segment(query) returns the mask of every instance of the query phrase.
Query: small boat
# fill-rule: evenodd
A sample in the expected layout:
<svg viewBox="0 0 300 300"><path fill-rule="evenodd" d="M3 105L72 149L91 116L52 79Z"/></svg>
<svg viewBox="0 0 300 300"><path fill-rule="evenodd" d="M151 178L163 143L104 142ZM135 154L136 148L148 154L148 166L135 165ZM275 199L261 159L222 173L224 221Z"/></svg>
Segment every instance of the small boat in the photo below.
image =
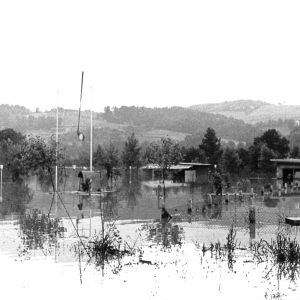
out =
<svg viewBox="0 0 300 300"><path fill-rule="evenodd" d="M285 219L285 223L290 225L299 226L300 226L300 217L286 217Z"/></svg>

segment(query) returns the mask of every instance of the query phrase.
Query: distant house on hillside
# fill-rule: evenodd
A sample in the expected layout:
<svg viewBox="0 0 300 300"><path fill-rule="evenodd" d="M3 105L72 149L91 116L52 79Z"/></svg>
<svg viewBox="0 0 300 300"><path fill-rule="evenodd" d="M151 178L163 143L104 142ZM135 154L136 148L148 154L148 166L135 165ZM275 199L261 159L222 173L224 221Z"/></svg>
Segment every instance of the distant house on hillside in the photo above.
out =
<svg viewBox="0 0 300 300"><path fill-rule="evenodd" d="M200 182L207 182L208 180L209 170L212 165L211 164L197 163L188 163L180 162L180 163L176 165L172 165L167 171L168 174L170 179L175 183L179 183ZM155 170L159 170L160 169L158 165L156 164L149 164L141 168L145 171L145 172L150 171L154 173Z"/></svg>

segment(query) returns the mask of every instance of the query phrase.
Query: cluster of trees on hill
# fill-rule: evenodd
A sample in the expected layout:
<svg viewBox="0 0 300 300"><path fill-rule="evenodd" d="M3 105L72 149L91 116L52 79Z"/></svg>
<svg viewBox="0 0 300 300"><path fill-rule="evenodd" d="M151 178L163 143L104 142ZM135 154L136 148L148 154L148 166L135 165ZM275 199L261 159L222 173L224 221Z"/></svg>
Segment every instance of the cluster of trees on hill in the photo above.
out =
<svg viewBox="0 0 300 300"><path fill-rule="evenodd" d="M244 121L220 115L212 114L190 109L186 109L182 107L160 108L131 107L123 106L112 110L108 105L102 115L102 116L106 121L122 124L126 124L130 121L133 126L142 126L146 129L161 129L193 134L197 134L209 127L214 128L222 138L244 141L251 145L254 137L259 133L259 129L256 128L249 124L246 124Z"/></svg>
<svg viewBox="0 0 300 300"><path fill-rule="evenodd" d="M12 128L17 131L24 133L31 130L49 130L56 126L56 118L51 116L39 116L37 117L33 116L31 111L26 108L22 106L0 105L0 128ZM62 119L59 117L59 124L62 124Z"/></svg>
<svg viewBox="0 0 300 300"><path fill-rule="evenodd" d="M276 128L286 126L291 132L295 127L299 126L294 119L284 119L279 118L278 120L269 120L266 122L259 122L255 124L255 127L260 129L269 128Z"/></svg>
<svg viewBox="0 0 300 300"><path fill-rule="evenodd" d="M263 106L270 105L269 103L258 100L257 101L251 100L237 100L235 101L227 101L220 103L215 103L196 105L190 107L190 108L197 109L203 111L210 112L223 111L242 111L246 113L250 113L255 110Z"/></svg>

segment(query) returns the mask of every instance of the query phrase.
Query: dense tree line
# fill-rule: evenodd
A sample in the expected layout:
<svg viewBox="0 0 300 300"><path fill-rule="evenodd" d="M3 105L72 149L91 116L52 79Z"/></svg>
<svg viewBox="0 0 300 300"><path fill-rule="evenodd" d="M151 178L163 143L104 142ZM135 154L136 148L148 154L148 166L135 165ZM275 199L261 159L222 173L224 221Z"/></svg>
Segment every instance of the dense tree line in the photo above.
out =
<svg viewBox="0 0 300 300"><path fill-rule="evenodd" d="M35 117L32 115L27 116L29 117L22 115L3 115L3 111L1 114L0 112L0 128L8 128L6 127L14 128L16 131L25 133L26 131L35 130L50 130L56 127L56 122L57 122L55 117L47 116L41 116ZM61 126L62 122L62 118L59 118L59 126Z"/></svg>
<svg viewBox="0 0 300 300"><path fill-rule="evenodd" d="M197 147L183 147L176 141L168 137L162 138L157 141L150 143L143 149L134 133L128 136L121 151L116 146L114 142L98 146L93 154L93 166L100 171L105 169L107 179L112 181L115 176L120 176L120 168L137 168L148 163L157 164L160 168L163 176L165 170L181 161L207 163L216 167L219 173L237 174L255 172L272 173L275 169L275 165L269 160L274 158L299 157L294 147L290 152L289 140L281 136L279 132L274 129L269 129L262 134L254 138L254 142L248 148L244 145L231 143L222 143L215 130L209 127L206 131ZM32 136L26 137L9 128L0 132L0 161L11 174L12 180L17 180L32 173L41 175L46 174L52 176L55 165L76 164L80 166L89 166L89 152L80 152L78 160L65 159L64 150L55 141L53 136L48 143L41 138ZM59 154L56 158L56 150L57 146ZM300 137L300 129L298 133Z"/></svg>
<svg viewBox="0 0 300 300"><path fill-rule="evenodd" d="M53 184L53 180L54 169L56 165L62 168L64 161L64 149L60 147L59 143L56 142L53 135L48 142L38 136L33 136L31 135L26 137L21 134L16 132L12 129L6 129L0 132L0 163L4 166L4 170L9 173L13 181L20 181L24 176L28 176L33 174L41 176L49 176Z"/></svg>
<svg viewBox="0 0 300 300"><path fill-rule="evenodd" d="M283 119L279 118L278 120L269 120L266 122L259 122L255 124L255 127L261 129L261 130L265 130L271 128L287 127L290 131L294 130L294 128L298 126L295 120L293 119Z"/></svg>

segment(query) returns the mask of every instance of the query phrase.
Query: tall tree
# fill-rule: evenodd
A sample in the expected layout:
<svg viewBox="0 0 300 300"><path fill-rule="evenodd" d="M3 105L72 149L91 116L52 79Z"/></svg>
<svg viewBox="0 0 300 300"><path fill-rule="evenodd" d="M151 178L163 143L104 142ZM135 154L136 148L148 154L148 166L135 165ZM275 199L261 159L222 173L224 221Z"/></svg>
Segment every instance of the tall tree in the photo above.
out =
<svg viewBox="0 0 300 300"><path fill-rule="evenodd" d="M125 167L128 168L131 166L134 167L139 167L141 163L141 147L139 146L139 142L136 137L134 133L132 133L132 135L127 138L127 141L125 141L124 149L122 153L122 161Z"/></svg>
<svg viewBox="0 0 300 300"><path fill-rule="evenodd" d="M182 153L184 163L185 162L193 162L197 163L201 162L205 162L206 157L204 151L198 148L193 147L189 147L187 150L185 147L182 147L181 151Z"/></svg>
<svg viewBox="0 0 300 300"><path fill-rule="evenodd" d="M222 158L222 166L225 171L231 174L236 173L238 173L240 164L241 164L241 161L239 157L238 153L235 149L228 147L227 147L224 152Z"/></svg>
<svg viewBox="0 0 300 300"><path fill-rule="evenodd" d="M162 179L164 179L164 174L167 169L172 165L178 164L179 161L182 160L182 156L178 142L174 140L169 137L165 137L160 140L156 142L151 143L149 147L146 150L144 154L144 160L149 163L157 164L161 171Z"/></svg>
<svg viewBox="0 0 300 300"><path fill-rule="evenodd" d="M113 185L113 179L114 179L118 176L120 176L120 172L117 168L119 167L120 163L118 150L117 150L112 142L111 141L108 145L103 148L99 145L96 151L93 155L93 159L95 167L97 167L100 171L102 167L103 168L107 171L106 172L107 181L111 183L111 189Z"/></svg>
<svg viewBox="0 0 300 300"><path fill-rule="evenodd" d="M203 139L202 140L202 144L199 145L199 148L203 150L205 153L207 160L208 163L212 164L216 164L218 165L223 152L221 144L221 139L217 138L215 130L209 127L206 132Z"/></svg>
<svg viewBox="0 0 300 300"><path fill-rule="evenodd" d="M299 147L298 146L294 146L292 149L291 153L291 157L294 158L298 158L299 156Z"/></svg>
<svg viewBox="0 0 300 300"><path fill-rule="evenodd" d="M264 143L269 149L273 150L277 158L283 158L287 156L289 152L290 148L289 147L289 142L285 137L281 137L280 133L277 130L273 129L269 129L260 136L255 138L253 144L256 147L261 147Z"/></svg>
<svg viewBox="0 0 300 300"><path fill-rule="evenodd" d="M4 165L4 167L6 170L9 159L10 158L12 149L17 147L17 145L21 143L25 140L25 136L20 133L15 131L15 130L9 128L0 131L0 164Z"/></svg>
<svg viewBox="0 0 300 300"><path fill-rule="evenodd" d="M296 126L290 133L288 137L292 150L295 146L296 147L300 148L300 126Z"/></svg>
<svg viewBox="0 0 300 300"><path fill-rule="evenodd" d="M264 144L261 149L261 152L259 160L259 168L265 172L270 173L274 171L275 171L276 168L274 163L273 163L269 160L276 158L276 156L275 152L271 149L270 149Z"/></svg>
<svg viewBox="0 0 300 300"><path fill-rule="evenodd" d="M0 133L0 143L4 142L4 141L8 142L10 141L14 143L14 144L19 143L26 138L25 137L25 136L18 132L10 128L6 128L8 129L1 130Z"/></svg>
<svg viewBox="0 0 300 300"><path fill-rule="evenodd" d="M64 164L64 157L65 159L64 150L56 141L54 136L51 136L50 140L48 144L40 137L29 136L29 138L25 140L18 144L9 143L9 150L10 148L7 166L10 171L11 171L13 180L19 180L23 176L32 173L42 176L49 175L52 182L54 182L53 178L54 170L55 166L62 167Z"/></svg>
<svg viewBox="0 0 300 300"><path fill-rule="evenodd" d="M249 148L249 152L250 166L253 171L257 172L259 169L259 163L261 152L261 146L259 145L256 146L252 145Z"/></svg>
<svg viewBox="0 0 300 300"><path fill-rule="evenodd" d="M245 170L247 167L247 170L250 166L250 158L249 151L243 148L238 148L238 153L239 157L241 160L240 169Z"/></svg>
<svg viewBox="0 0 300 300"><path fill-rule="evenodd" d="M274 129L269 129L260 136L255 138L253 144L249 148L251 167L254 171L258 171L260 168L262 171L271 172L274 168L273 163L269 161L272 158L284 158L288 155L290 150L289 145L289 141L285 137L281 137L280 133Z"/></svg>

